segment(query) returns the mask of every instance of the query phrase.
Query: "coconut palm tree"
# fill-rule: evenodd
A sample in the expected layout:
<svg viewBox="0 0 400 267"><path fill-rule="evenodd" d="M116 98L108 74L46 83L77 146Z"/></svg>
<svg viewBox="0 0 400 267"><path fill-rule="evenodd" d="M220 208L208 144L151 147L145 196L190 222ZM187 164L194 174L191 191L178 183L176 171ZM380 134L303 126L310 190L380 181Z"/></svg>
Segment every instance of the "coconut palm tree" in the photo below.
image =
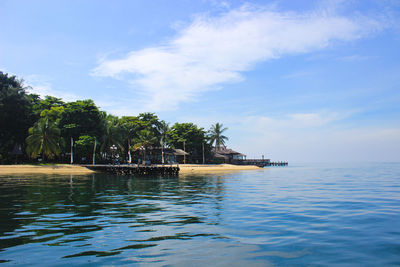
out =
<svg viewBox="0 0 400 267"><path fill-rule="evenodd" d="M157 138L152 131L148 130L144 129L146 130L141 130L138 134L136 139L134 139L134 143L135 143L133 147L136 151L137 150L139 149L143 151L143 161L146 161L146 153L147 149L149 149L155 144L158 142Z"/></svg>
<svg viewBox="0 0 400 267"><path fill-rule="evenodd" d="M30 135L26 138L27 146L26 150L29 155L34 158L41 154L43 158L45 157L49 158L53 158L55 155L59 155L60 151L60 129L57 128L55 124L51 122L47 119L40 119L33 127L29 129Z"/></svg>
<svg viewBox="0 0 400 267"><path fill-rule="evenodd" d="M168 140L171 129L168 123L163 120L159 122L158 131L160 134L160 141L162 157L162 164L164 164L164 147L165 149L167 142L168 144Z"/></svg>
<svg viewBox="0 0 400 267"><path fill-rule="evenodd" d="M124 117L120 120L121 122L122 134L124 141L125 139L126 150L128 157L128 163L130 164L132 161L132 157L131 153L132 145L131 147L132 139L135 137L138 130L141 125L137 124L134 120L138 120L134 117Z"/></svg>
<svg viewBox="0 0 400 267"><path fill-rule="evenodd" d="M223 132L227 130L228 128L225 127L224 129L223 124L217 123L214 125L212 125L210 130L209 131L209 135L211 146L215 141L215 147L217 151L220 150L220 147L223 146L225 147L225 141L229 140L229 138L223 135Z"/></svg>
<svg viewBox="0 0 400 267"><path fill-rule="evenodd" d="M101 137L101 144L100 149L103 153L107 153L110 149L111 146L116 145L119 149L123 150L122 142L121 141L120 130L121 130L118 123L118 118L111 115L109 115L105 118L104 123L104 131L102 136Z"/></svg>

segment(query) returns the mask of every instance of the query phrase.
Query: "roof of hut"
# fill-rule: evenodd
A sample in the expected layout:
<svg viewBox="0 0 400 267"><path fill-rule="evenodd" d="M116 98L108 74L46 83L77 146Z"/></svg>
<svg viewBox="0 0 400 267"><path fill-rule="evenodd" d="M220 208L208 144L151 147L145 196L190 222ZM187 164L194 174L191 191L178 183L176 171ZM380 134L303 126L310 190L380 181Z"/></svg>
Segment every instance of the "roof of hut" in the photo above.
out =
<svg viewBox="0 0 400 267"><path fill-rule="evenodd" d="M213 148L212 151L213 152L215 153L215 157L219 157L216 155L232 155L245 156L245 155L241 153L225 147L220 147L219 149Z"/></svg>
<svg viewBox="0 0 400 267"><path fill-rule="evenodd" d="M190 154L181 149L172 149L176 152L172 153L175 155L181 156L185 155L189 155Z"/></svg>
<svg viewBox="0 0 400 267"><path fill-rule="evenodd" d="M188 155L189 155L189 153L182 150L182 149L164 148L163 150L165 154L171 154L179 156ZM154 153L160 153L160 155L162 150L161 147L153 147L148 150L151 151ZM138 151L139 151L139 149L135 150Z"/></svg>
<svg viewBox="0 0 400 267"><path fill-rule="evenodd" d="M228 156L217 153L216 154L215 152L214 157L218 158L229 159L229 157Z"/></svg>

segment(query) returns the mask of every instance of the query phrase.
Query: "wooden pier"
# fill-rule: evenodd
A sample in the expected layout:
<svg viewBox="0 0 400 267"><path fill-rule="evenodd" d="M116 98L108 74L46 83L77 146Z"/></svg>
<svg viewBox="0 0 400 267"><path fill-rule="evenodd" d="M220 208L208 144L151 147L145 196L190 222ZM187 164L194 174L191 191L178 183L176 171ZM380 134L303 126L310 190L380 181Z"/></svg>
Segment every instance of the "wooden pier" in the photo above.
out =
<svg viewBox="0 0 400 267"><path fill-rule="evenodd" d="M282 162L278 161L280 162L269 162L271 163L267 166L288 166L288 162Z"/></svg>
<svg viewBox="0 0 400 267"><path fill-rule="evenodd" d="M127 175L150 176L177 176L180 170L179 166L165 165L147 165L149 166L141 165L83 165L83 166L95 171L111 173L118 175Z"/></svg>
<svg viewBox="0 0 400 267"><path fill-rule="evenodd" d="M271 162L270 159L246 159L242 160L237 160L233 162L233 164L240 165L253 165L261 167L272 166L288 166L288 162L279 161L275 162Z"/></svg>

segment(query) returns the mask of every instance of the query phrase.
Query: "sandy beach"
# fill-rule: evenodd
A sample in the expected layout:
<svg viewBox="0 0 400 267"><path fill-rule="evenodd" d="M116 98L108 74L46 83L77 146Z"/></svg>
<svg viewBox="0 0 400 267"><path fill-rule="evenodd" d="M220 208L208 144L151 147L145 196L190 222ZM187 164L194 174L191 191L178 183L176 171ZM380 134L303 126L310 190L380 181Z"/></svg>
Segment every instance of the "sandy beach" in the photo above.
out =
<svg viewBox="0 0 400 267"><path fill-rule="evenodd" d="M94 171L82 166L77 165L59 164L54 165L0 165L0 174L66 174L89 174L94 173ZM226 164L212 165L188 164L180 164L180 174L212 173L219 172L228 172L244 170L259 170L260 168L256 166L242 166Z"/></svg>
<svg viewBox="0 0 400 267"><path fill-rule="evenodd" d="M0 165L0 175L5 174L90 174L95 172L85 167L80 166L76 165L60 164L56 164L54 165Z"/></svg>

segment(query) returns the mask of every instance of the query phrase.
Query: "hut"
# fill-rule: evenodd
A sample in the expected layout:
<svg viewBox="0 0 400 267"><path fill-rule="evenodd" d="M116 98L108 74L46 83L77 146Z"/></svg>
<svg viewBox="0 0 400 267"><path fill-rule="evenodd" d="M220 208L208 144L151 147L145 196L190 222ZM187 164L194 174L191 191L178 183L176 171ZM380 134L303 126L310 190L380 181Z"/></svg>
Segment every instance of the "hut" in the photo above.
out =
<svg viewBox="0 0 400 267"><path fill-rule="evenodd" d="M161 164L162 162L162 154L164 154L164 163L167 164L174 164L179 162L179 163L183 162L183 158L190 154L180 149L166 148L162 149L159 147L153 147L155 148L148 149L146 153L146 164ZM142 156L142 154L140 150L136 150L136 154L140 159Z"/></svg>
<svg viewBox="0 0 400 267"><path fill-rule="evenodd" d="M245 155L241 153L225 147L221 147L223 148L213 148L212 151L215 158L218 159L222 160L225 163L233 164L237 164L239 162L244 160L246 156L247 155Z"/></svg>

